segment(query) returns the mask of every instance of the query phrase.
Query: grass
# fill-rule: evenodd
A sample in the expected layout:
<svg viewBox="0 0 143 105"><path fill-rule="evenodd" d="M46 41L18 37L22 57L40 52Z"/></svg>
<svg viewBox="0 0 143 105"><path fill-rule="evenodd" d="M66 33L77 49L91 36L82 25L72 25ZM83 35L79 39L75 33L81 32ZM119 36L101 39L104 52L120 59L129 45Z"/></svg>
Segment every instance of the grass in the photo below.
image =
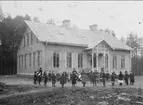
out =
<svg viewBox="0 0 143 105"><path fill-rule="evenodd" d="M67 87L63 89L61 88L53 88L53 90L51 91L47 91L34 93L22 94L12 96L0 99L0 105L143 105L143 98L138 96L138 89L132 88L103 88L97 89L92 87L80 88L82 87L68 88ZM28 91L30 88L30 87L25 86L22 86L22 91ZM19 92L21 92L20 85L19 87L17 86ZM32 87L31 87L32 90L34 88ZM16 87L15 88L17 91Z"/></svg>

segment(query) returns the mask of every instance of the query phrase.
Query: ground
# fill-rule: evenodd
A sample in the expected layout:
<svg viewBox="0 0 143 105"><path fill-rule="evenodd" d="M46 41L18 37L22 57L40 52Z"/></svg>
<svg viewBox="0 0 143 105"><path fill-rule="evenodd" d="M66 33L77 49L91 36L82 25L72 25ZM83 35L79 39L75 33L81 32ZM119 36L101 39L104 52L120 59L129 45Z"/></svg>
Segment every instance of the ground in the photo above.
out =
<svg viewBox="0 0 143 105"><path fill-rule="evenodd" d="M31 78L20 77L14 76L2 76L4 77L0 77L0 82L5 82L5 92L0 92L0 105L125 105L123 104L130 105L143 105L143 99L141 95L143 90L138 88L138 87L143 88L143 82L142 84L143 77L136 77L136 84L133 86L125 86L119 87L117 83L114 89L108 82L106 87L103 87L100 83L97 87L93 87L89 82L85 88L82 88L82 87L81 83L78 83L75 88L72 88L70 83L66 84L65 88L63 89L61 88L59 83L57 83L55 88L51 88L51 82L50 84L49 82L47 87L41 86L36 85L38 86L33 85L33 82Z"/></svg>

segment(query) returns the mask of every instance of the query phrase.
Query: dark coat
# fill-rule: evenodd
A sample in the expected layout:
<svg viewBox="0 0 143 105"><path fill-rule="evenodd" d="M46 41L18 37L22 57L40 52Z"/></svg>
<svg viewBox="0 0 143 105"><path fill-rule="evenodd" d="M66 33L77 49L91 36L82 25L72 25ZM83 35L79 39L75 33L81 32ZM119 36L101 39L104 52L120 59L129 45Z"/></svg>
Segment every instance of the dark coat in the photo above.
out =
<svg viewBox="0 0 143 105"><path fill-rule="evenodd" d="M45 72L43 75L44 80L45 84L48 80L48 76Z"/></svg>
<svg viewBox="0 0 143 105"><path fill-rule="evenodd" d="M130 82L134 83L135 81L133 72L131 75L130 73Z"/></svg>
<svg viewBox="0 0 143 105"><path fill-rule="evenodd" d="M33 76L33 80L37 80L37 74L34 74Z"/></svg>
<svg viewBox="0 0 143 105"><path fill-rule="evenodd" d="M82 83L86 83L86 82L88 79L87 75L83 73L81 76L82 82Z"/></svg>
<svg viewBox="0 0 143 105"><path fill-rule="evenodd" d="M116 76L113 72L111 76L111 81L115 81Z"/></svg>
<svg viewBox="0 0 143 105"><path fill-rule="evenodd" d="M102 75L100 76L104 81L106 77L106 74L103 72L99 75Z"/></svg>
<svg viewBox="0 0 143 105"><path fill-rule="evenodd" d="M78 78L76 74L71 74L71 76L72 84L76 84L76 82Z"/></svg>
<svg viewBox="0 0 143 105"><path fill-rule="evenodd" d="M53 84L57 83L56 82L56 75L55 74L51 74L52 85Z"/></svg>
<svg viewBox="0 0 143 105"><path fill-rule="evenodd" d="M37 78L40 83L42 80L42 75L40 71L38 74L37 72Z"/></svg>
<svg viewBox="0 0 143 105"><path fill-rule="evenodd" d="M65 84L67 80L66 75L61 75L60 80L60 84L63 84L61 85Z"/></svg>
<svg viewBox="0 0 143 105"><path fill-rule="evenodd" d="M123 74L119 74L118 78L119 80L123 80L124 76Z"/></svg>
<svg viewBox="0 0 143 105"><path fill-rule="evenodd" d="M127 74L124 75L124 80L127 81L129 77L129 75Z"/></svg>
<svg viewBox="0 0 143 105"><path fill-rule="evenodd" d="M92 82L96 82L97 77L97 73L95 72L93 72L91 78L92 78Z"/></svg>
<svg viewBox="0 0 143 105"><path fill-rule="evenodd" d="M49 73L48 74L48 78L50 82L51 80L51 75L53 74Z"/></svg>

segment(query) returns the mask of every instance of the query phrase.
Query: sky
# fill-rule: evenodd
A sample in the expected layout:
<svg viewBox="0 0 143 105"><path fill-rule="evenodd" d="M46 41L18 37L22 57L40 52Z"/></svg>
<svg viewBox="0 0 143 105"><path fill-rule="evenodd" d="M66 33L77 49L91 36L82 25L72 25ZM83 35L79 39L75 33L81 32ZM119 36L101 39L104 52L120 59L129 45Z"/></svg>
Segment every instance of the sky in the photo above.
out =
<svg viewBox="0 0 143 105"><path fill-rule="evenodd" d="M108 28L114 31L117 37L117 38L126 37L130 32L137 33L139 37L143 37L143 2L141 1L1 1L0 4L3 10L5 16L10 15L14 17L17 15L23 15L23 16L27 14L31 16L32 18L36 16L37 17L39 18L41 22L46 23L47 20L52 18L56 23L60 25L64 19L66 19L71 20L71 24L76 26L81 29L89 29L89 25L96 24L98 25L98 29L104 29Z"/></svg>

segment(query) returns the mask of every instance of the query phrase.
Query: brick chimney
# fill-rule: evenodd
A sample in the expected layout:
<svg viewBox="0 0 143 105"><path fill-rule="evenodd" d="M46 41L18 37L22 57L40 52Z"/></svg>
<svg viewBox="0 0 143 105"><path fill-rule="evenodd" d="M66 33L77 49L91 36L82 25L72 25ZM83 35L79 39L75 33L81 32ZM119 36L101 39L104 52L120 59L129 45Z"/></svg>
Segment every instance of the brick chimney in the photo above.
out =
<svg viewBox="0 0 143 105"><path fill-rule="evenodd" d="M94 32L95 31L97 31L98 27L98 25L96 24L91 25L89 26L90 30Z"/></svg>
<svg viewBox="0 0 143 105"><path fill-rule="evenodd" d="M68 20L64 20L62 21L63 25L61 26L68 28L66 27L70 27L70 22L72 21Z"/></svg>

